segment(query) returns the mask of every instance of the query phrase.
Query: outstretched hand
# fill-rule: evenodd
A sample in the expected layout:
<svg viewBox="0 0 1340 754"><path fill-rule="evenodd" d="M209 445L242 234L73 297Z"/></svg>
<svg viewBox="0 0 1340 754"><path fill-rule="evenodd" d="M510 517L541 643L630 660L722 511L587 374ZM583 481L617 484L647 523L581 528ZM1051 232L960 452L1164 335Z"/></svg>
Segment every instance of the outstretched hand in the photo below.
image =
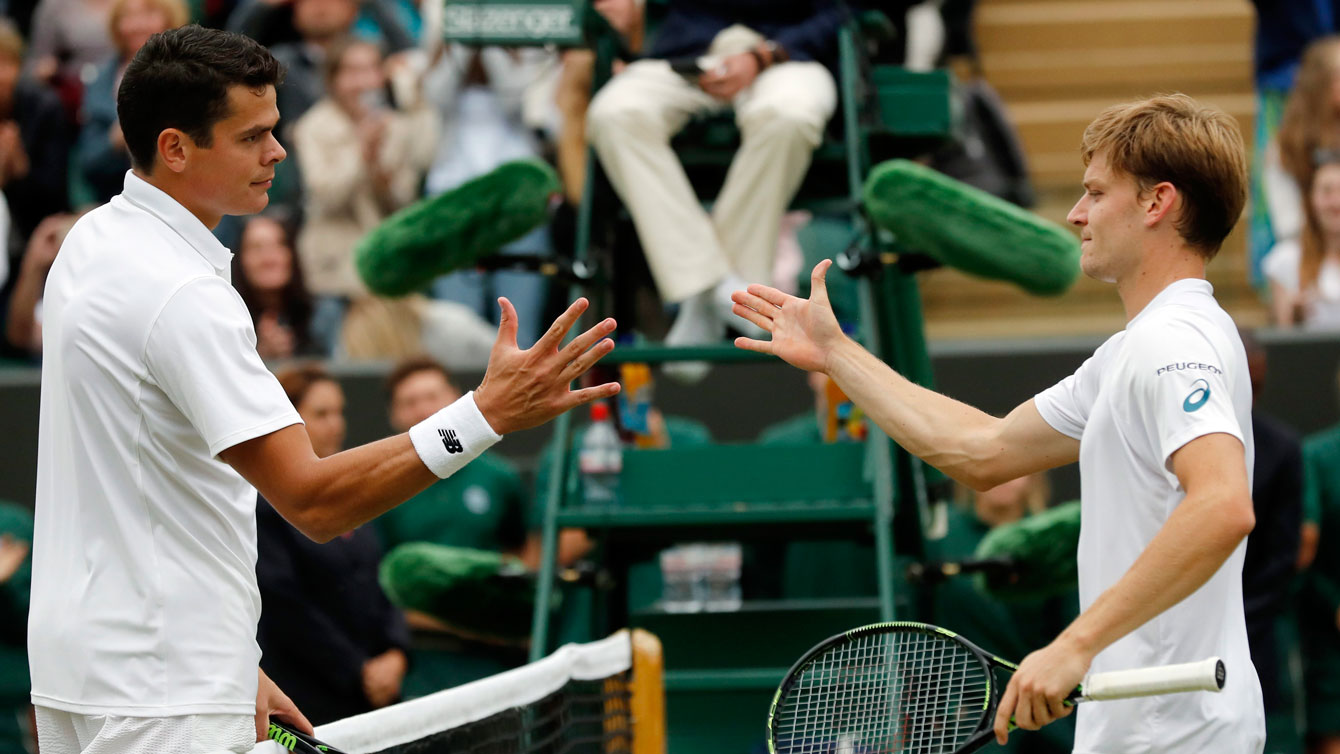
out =
<svg viewBox="0 0 1340 754"><path fill-rule="evenodd" d="M801 299L765 285L752 284L744 291L732 293L733 313L752 322L772 334L769 342L740 337L734 344L742 349L775 355L796 367L809 371L825 372L833 349L846 339L829 302L825 281L826 273L833 262L825 258L812 270L810 299Z"/></svg>
<svg viewBox="0 0 1340 754"><path fill-rule="evenodd" d="M617 381L574 391L569 389L571 382L586 372L615 346L613 341L604 337L614 331L616 324L612 318L605 319L563 346L563 339L589 305L586 299L578 298L530 349L521 350L517 343L518 321L516 311L506 298L499 298L501 317L497 339L492 349L484 378L475 392L475 404L496 433L503 434L540 425L577 406L616 395L620 388Z"/></svg>

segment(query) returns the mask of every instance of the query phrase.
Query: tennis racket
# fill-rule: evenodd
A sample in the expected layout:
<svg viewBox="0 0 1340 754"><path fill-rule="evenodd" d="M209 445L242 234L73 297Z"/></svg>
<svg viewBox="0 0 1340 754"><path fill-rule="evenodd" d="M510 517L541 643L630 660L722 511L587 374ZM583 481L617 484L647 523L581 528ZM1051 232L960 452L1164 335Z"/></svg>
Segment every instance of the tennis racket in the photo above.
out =
<svg viewBox="0 0 1340 754"><path fill-rule="evenodd" d="M314 737L294 728L271 719L268 730L268 738L276 742L284 748L296 754L344 754L341 750L323 743Z"/></svg>
<svg viewBox="0 0 1340 754"><path fill-rule="evenodd" d="M893 622L863 626L832 637L808 651L789 671L778 688L769 712L768 743L770 754L968 754L994 740L994 718L1005 683L996 683L995 669L1017 670L1017 665L990 654L951 631L923 623ZM1225 665L1216 657L1196 663L1092 674L1067 698L1067 704L1199 690L1220 691L1225 681Z"/></svg>

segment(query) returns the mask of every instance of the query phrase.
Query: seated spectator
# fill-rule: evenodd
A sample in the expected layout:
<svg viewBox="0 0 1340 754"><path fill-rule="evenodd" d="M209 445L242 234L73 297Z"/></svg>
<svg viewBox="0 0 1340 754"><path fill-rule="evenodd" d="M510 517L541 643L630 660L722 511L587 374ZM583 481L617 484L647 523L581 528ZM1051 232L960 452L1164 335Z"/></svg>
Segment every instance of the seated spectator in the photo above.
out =
<svg viewBox="0 0 1340 754"><path fill-rule="evenodd" d="M1297 191L1288 179L1277 185L1282 173L1277 139L1286 107L1297 79L1300 87L1318 95L1309 98L1319 104L1330 98L1328 85L1323 92L1314 86L1330 78L1329 72L1313 70L1306 76L1298 77L1302 60L1311 42L1335 31L1334 3L1311 0L1254 0L1256 22L1253 59L1256 97L1255 134L1251 141L1253 147L1248 226L1249 278L1254 286L1263 287L1261 261L1277 241L1295 237L1298 230L1298 207L1291 212L1291 225L1278 229L1274 226L1280 219L1273 211L1279 199L1273 195L1282 188L1291 202L1297 202Z"/></svg>
<svg viewBox="0 0 1340 754"><path fill-rule="evenodd" d="M116 94L125 68L138 50L153 34L183 25L188 21L187 8L182 0L113 0L108 25L117 54L102 63L95 78L86 90L83 99L83 121L78 144L79 168L97 203L105 203L121 191L125 174L130 168L129 154L119 124L116 108Z"/></svg>
<svg viewBox="0 0 1340 754"><path fill-rule="evenodd" d="M282 0L278 2L252 0L237 9L229 20L229 28L257 39L271 48L272 53L286 67L286 76L277 93L277 105L281 114L280 139L284 144L290 143L293 127L299 118L325 94L328 77L325 72L332 46L350 35L354 28L361 4L359 0ZM384 41L387 50L394 52L406 49L413 45L413 39L403 27L389 21L383 31L384 39L366 40L376 43ZM265 31L282 12L290 9L294 38ZM369 2L367 7L378 8L379 2Z"/></svg>
<svg viewBox="0 0 1340 754"><path fill-rule="evenodd" d="M293 143L302 176L305 201L304 224L296 242L306 282L314 295L330 299L351 299L368 295L354 268L353 249L358 240L390 214L416 200L424 172L431 161L437 130L433 114L421 105L407 110L393 109L385 99L386 84L380 50L369 43L346 38L330 47L325 67L329 93L308 111L293 128Z"/></svg>
<svg viewBox="0 0 1340 754"><path fill-rule="evenodd" d="M473 462L375 520L385 549L416 541L521 555L525 544L529 500L517 469L496 454L486 452ZM405 680L405 694L413 698L504 671L521 663L523 658L481 646L463 637L457 637L458 649L412 649L411 669ZM401 361L386 378L390 423L397 432L404 431L458 399L462 394L441 364L425 356ZM406 616L411 627L440 634L450 630L430 616L411 611Z"/></svg>
<svg viewBox="0 0 1340 754"><path fill-rule="evenodd" d="M1340 546L1317 546L1314 558L1304 573L1297 614L1304 673L1307 734L1312 753L1335 754L1340 751L1340 679L1335 672L1340 669ZM1340 425L1306 437L1303 446L1305 489L1305 504L1314 508L1307 516L1318 525L1323 539L1335 537L1340 528Z"/></svg>
<svg viewBox="0 0 1340 754"><path fill-rule="evenodd" d="M34 12L27 71L34 79L58 92L72 125L76 122L84 86L96 76L98 67L115 52L107 31L112 0L40 0Z"/></svg>
<svg viewBox="0 0 1340 754"><path fill-rule="evenodd" d="M839 4L817 0L689 0L671 4L646 59L630 64L595 95L588 112L588 135L611 181L633 217L662 299L682 305L665 343L682 346L712 342L723 338L727 325L752 332L752 326L730 315L729 293L749 282L770 282L781 217L798 188L837 104L834 78L823 63L835 50L837 29L846 13ZM743 139L710 215L702 209L668 141L695 115L719 111L732 106ZM696 59L705 72L685 77L672 68L671 59Z"/></svg>
<svg viewBox="0 0 1340 754"><path fill-rule="evenodd" d="M20 268L10 296L8 316L6 320L5 338L10 346L20 352L36 355L41 353L42 345L41 310L42 296L47 276L66 235L77 218L73 214L52 215L41 223L31 237L22 259Z"/></svg>
<svg viewBox="0 0 1340 754"><path fill-rule="evenodd" d="M0 178L17 242L22 245L45 217L68 210L66 183L69 143L65 118L59 98L41 84L20 76L24 50L23 41L12 23L0 18Z"/></svg>
<svg viewBox="0 0 1340 754"><path fill-rule="evenodd" d="M294 0L239 0L225 22L228 29L246 35L271 48L308 39L311 32L327 25L327 21L344 12L334 3L314 4L300 10ZM354 7L355 20L347 25L341 25L335 38L347 34L383 45L389 53L398 53L412 48L422 23L417 4L410 0L356 0ZM318 72L321 61L316 61Z"/></svg>
<svg viewBox="0 0 1340 754"><path fill-rule="evenodd" d="M439 115L442 128L435 155L426 177L425 188L427 195L439 195L508 161L539 156L541 147L522 119L523 99L528 90L555 61L552 53L536 48L469 47L451 44L424 77L424 97ZM488 320L497 315L496 297L505 295L514 303L519 315L518 343L526 348L541 335L547 281L538 273L518 271L483 272L465 269L437 280L431 290L435 297L462 303ZM547 255L552 251L547 227L541 227L500 249L502 254Z"/></svg>
<svg viewBox="0 0 1340 754"><path fill-rule="evenodd" d="M1310 184L1317 150L1333 146L1340 123L1340 76L1340 36L1327 36L1308 45L1298 67L1292 91L1288 95L1275 137L1268 145L1260 169L1260 201L1255 193L1252 202L1262 204L1267 217L1256 220L1257 225L1268 225L1268 233L1259 229L1253 231L1255 238L1272 238L1270 248L1252 251L1253 258L1259 260L1261 274L1268 282L1269 276L1264 267L1264 257L1275 245L1288 241L1297 241L1304 230L1304 193L1300 187Z"/></svg>
<svg viewBox="0 0 1340 754"><path fill-rule="evenodd" d="M1300 238L1279 241L1263 261L1262 269L1270 283L1273 320L1278 327L1300 326L1307 329L1340 329L1340 150L1317 149L1314 157L1315 165L1305 185L1304 225Z"/></svg>
<svg viewBox="0 0 1340 754"><path fill-rule="evenodd" d="M1287 662L1281 662L1276 626L1283 619L1292 618L1293 606L1288 585L1296 570L1303 522L1303 465L1301 443L1294 430L1260 410L1259 398L1266 382L1267 352L1250 332L1240 331L1246 355L1253 396L1252 425L1254 452L1252 499L1256 523L1247 540L1242 572L1244 610L1250 654L1260 682L1267 723L1267 736L1275 749L1301 749L1301 731L1296 729L1288 691L1296 684ZM1283 746L1290 739L1293 747Z"/></svg>
<svg viewBox="0 0 1340 754"><path fill-rule="evenodd" d="M377 573L382 552L375 532L366 525L324 544L315 543L285 521L263 498L257 507L257 579L263 603L257 636L262 652L261 668L279 685L314 724L321 724L398 702L407 665L408 631L401 613L391 605L380 588ZM327 457L341 451L345 437L344 396L339 384L319 367L309 366L282 370L277 377L304 421L316 456Z"/></svg>
<svg viewBox="0 0 1340 754"><path fill-rule="evenodd" d="M257 338L257 350L263 359L284 359L305 355L323 355L327 352L313 335L313 303L304 283L287 227L273 216L259 215L248 219L243 227L238 249L233 260L233 282L251 314Z"/></svg>

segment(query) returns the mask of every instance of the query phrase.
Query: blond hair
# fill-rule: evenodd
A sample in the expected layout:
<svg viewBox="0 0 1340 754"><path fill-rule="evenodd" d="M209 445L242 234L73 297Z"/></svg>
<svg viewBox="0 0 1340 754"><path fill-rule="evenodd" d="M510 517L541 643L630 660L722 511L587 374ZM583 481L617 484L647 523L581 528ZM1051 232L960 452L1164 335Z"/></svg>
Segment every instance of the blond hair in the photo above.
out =
<svg viewBox="0 0 1340 754"><path fill-rule="evenodd" d="M174 29L185 25L189 20L189 12L184 0L138 0L145 3L154 9L162 13L165 19L167 29ZM136 0L114 0L108 14L108 29L111 40L122 58L126 58L130 54L134 52L124 48L118 34L117 28L129 5Z"/></svg>
<svg viewBox="0 0 1340 754"><path fill-rule="evenodd" d="M1085 130L1081 150L1086 167L1096 153L1103 152L1113 170L1132 176L1143 193L1162 181L1173 184L1183 199L1181 212L1174 225L1186 243L1211 260L1243 212L1247 190L1247 168L1241 132L1235 120L1217 108L1206 106L1183 94L1171 94L1111 107L1101 113Z"/></svg>

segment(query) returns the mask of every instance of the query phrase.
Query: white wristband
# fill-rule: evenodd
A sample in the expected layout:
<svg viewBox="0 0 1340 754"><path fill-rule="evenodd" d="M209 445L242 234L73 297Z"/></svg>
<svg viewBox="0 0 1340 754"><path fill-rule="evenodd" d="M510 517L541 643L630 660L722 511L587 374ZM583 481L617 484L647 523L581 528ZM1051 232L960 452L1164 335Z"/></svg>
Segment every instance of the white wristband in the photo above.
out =
<svg viewBox="0 0 1340 754"><path fill-rule="evenodd" d="M477 407L472 391L427 419L413 426L408 433L415 449L424 464L440 478L447 478L499 441L502 437L493 430Z"/></svg>

